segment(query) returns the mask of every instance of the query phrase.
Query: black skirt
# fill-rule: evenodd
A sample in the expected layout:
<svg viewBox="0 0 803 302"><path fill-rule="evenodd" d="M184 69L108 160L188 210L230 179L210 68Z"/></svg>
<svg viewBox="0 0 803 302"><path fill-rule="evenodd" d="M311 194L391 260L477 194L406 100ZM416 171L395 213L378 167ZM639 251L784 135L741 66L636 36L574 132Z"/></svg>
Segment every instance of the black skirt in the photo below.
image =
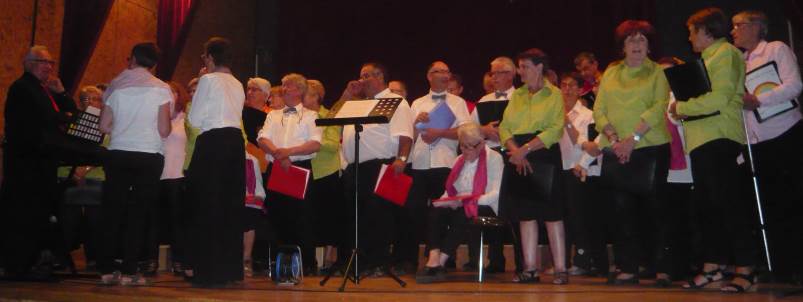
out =
<svg viewBox="0 0 803 302"><path fill-rule="evenodd" d="M503 172L500 198L505 199L499 206L505 205L500 210L502 216L513 221L541 220L548 221L555 221L562 220L564 216L564 202L562 181L560 174L562 167L559 145L554 144L551 148L536 150L526 156L533 169L533 173L525 176L519 175L512 163L506 162Z"/></svg>
<svg viewBox="0 0 803 302"><path fill-rule="evenodd" d="M194 270L194 283L203 286L220 285L233 281L243 281L243 244L245 185L245 150L241 130L236 128L219 128L204 132L197 138L191 163L186 177L189 203L194 203L195 208L188 222L190 232L188 246L186 251L188 260Z"/></svg>

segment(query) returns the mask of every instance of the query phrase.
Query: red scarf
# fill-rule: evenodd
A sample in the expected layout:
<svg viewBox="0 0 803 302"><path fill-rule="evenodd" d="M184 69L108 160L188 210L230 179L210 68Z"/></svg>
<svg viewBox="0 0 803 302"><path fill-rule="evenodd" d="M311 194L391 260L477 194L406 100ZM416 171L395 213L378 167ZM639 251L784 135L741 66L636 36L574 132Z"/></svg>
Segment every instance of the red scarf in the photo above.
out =
<svg viewBox="0 0 803 302"><path fill-rule="evenodd" d="M687 164L679 131L677 126L672 123L667 117L666 122L667 128L671 136L670 147L670 170L682 170L687 168Z"/></svg>
<svg viewBox="0 0 803 302"><path fill-rule="evenodd" d="M463 200L463 206L466 217L473 218L478 216L478 197L484 193L487 182L487 154L484 145L479 156L476 170L473 181L472 196L476 196L475 197ZM448 196L452 197L457 195L457 191L453 185L459 176L465 164L465 156L459 156L448 177L445 185Z"/></svg>
<svg viewBox="0 0 803 302"><path fill-rule="evenodd" d="M246 189L245 206L252 208L259 209L265 212L264 204L264 200L258 196L255 195L256 183L256 178L255 173L260 173L254 169L254 165L253 161L248 157L245 162L246 182Z"/></svg>

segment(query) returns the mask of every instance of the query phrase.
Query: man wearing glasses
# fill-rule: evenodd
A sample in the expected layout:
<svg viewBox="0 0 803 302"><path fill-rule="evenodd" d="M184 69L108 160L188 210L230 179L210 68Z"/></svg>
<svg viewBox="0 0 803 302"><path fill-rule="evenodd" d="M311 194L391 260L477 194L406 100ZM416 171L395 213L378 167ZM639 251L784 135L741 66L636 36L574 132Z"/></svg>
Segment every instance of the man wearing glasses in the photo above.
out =
<svg viewBox="0 0 803 302"><path fill-rule="evenodd" d="M32 46L24 58L24 74L9 87L5 108L5 137L3 143L3 165L5 169L5 176L2 182L2 198L0 202L0 223L4 224L1 228L4 233L0 237L3 242L2 259L6 278L21 280L47 280L51 274L49 265L40 261L40 251L46 249L45 234L48 228L56 182L56 173L58 165L57 153L54 148L48 146L52 139L61 135L60 127L65 123L76 109L75 103L66 93L61 81L53 74L55 62L45 46Z"/></svg>
<svg viewBox="0 0 803 302"><path fill-rule="evenodd" d="M790 47L780 41L767 42L768 18L764 13L757 11L743 11L732 17L733 27L731 33L735 45L743 50L747 73L771 62L775 62L781 83L761 92L747 91L743 97L745 122L752 150L762 202L767 214L769 240L776 276L780 281L801 281L803 266L799 252L803 246L800 239L803 235L799 222L803 208L801 186L802 178L799 169L803 166L798 147L803 137L803 118L799 106L761 121L756 118L754 109L765 110L774 106L785 106L798 101L803 88L796 58ZM785 196L796 196L791 199Z"/></svg>

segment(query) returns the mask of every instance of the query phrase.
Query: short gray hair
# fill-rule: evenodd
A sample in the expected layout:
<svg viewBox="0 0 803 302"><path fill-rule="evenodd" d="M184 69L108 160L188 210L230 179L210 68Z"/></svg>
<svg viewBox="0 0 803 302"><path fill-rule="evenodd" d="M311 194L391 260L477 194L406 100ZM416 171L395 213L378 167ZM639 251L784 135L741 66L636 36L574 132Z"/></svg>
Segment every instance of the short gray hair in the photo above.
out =
<svg viewBox="0 0 803 302"><path fill-rule="evenodd" d="M48 47L41 45L33 45L26 54L24 58L24 62L25 61L33 60L38 58L37 54L44 51L48 51Z"/></svg>
<svg viewBox="0 0 803 302"><path fill-rule="evenodd" d="M459 142L476 141L481 141L485 138L478 123L473 121L469 121L459 126L457 133Z"/></svg>
<svg viewBox="0 0 803 302"><path fill-rule="evenodd" d="M491 61L490 65L498 64L507 65L510 69L510 71L514 71L517 69L516 68L515 64L511 58L503 56L500 56Z"/></svg>
<svg viewBox="0 0 803 302"><path fill-rule="evenodd" d="M271 83L267 80L263 78L257 77L253 77L255 78L249 78L247 85L251 85L252 83L258 87L265 93L271 94L270 93L271 87Z"/></svg>
<svg viewBox="0 0 803 302"><path fill-rule="evenodd" d="M758 24L760 29L759 32L759 38L762 39L766 38L768 31L768 19L765 13L755 10L747 10L739 12L732 18L743 18L747 20L747 22Z"/></svg>

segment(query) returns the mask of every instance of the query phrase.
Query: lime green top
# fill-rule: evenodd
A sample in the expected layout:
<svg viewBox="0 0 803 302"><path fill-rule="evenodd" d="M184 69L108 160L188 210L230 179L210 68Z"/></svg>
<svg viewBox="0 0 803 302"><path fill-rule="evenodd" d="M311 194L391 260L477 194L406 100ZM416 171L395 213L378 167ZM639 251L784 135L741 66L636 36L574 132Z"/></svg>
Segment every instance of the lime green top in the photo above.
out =
<svg viewBox="0 0 803 302"><path fill-rule="evenodd" d="M702 54L711 83L712 91L684 102L678 102L676 109L677 113L682 115L691 116L710 114L719 110L721 114L697 120L683 122L687 152L690 152L696 148L712 140L724 138L743 144L745 143L745 138L742 113L745 77L745 63L738 49L729 43L722 37L705 49Z"/></svg>
<svg viewBox="0 0 803 302"><path fill-rule="evenodd" d="M630 67L622 61L613 63L607 68L602 77L593 110L596 129L601 133L608 124L612 124L621 140L633 134L639 123L643 120L649 125L650 129L635 146L635 149L669 143L671 138L665 125L665 117L669 96L669 86L661 66L649 59L645 59L639 67ZM600 138L600 147L604 148L612 145L603 134Z"/></svg>
<svg viewBox="0 0 803 302"><path fill-rule="evenodd" d="M500 141L504 143L515 135L524 134L531 134L541 130L541 132L538 136L547 149L558 142L563 133L564 118L563 99L560 90L546 80L544 86L537 92L530 97L526 84L515 90L504 112L502 121L499 126Z"/></svg>
<svg viewBox="0 0 803 302"><path fill-rule="evenodd" d="M105 181L105 173L102 166L93 167L85 174L84 179L100 181ZM68 177L72 166L60 166L57 171L57 177L64 178ZM107 147L109 144L110 139L110 135L105 135L103 141L102 146Z"/></svg>
<svg viewBox="0 0 803 302"><path fill-rule="evenodd" d="M194 127L189 123L189 119L185 119L185 129L187 136L186 151L186 155L184 164L183 169L187 170L190 164L193 155L195 144L196 138L201 134L201 129ZM189 102L186 107L185 112L190 112L191 107L193 103Z"/></svg>
<svg viewBox="0 0 803 302"><path fill-rule="evenodd" d="M338 126L328 126L323 128L323 133L321 141L321 147L315 156L311 161L314 179L318 179L335 173L340 170L341 163L340 160L340 149L341 133L342 127ZM327 117L329 110L321 106L319 110L319 117Z"/></svg>

